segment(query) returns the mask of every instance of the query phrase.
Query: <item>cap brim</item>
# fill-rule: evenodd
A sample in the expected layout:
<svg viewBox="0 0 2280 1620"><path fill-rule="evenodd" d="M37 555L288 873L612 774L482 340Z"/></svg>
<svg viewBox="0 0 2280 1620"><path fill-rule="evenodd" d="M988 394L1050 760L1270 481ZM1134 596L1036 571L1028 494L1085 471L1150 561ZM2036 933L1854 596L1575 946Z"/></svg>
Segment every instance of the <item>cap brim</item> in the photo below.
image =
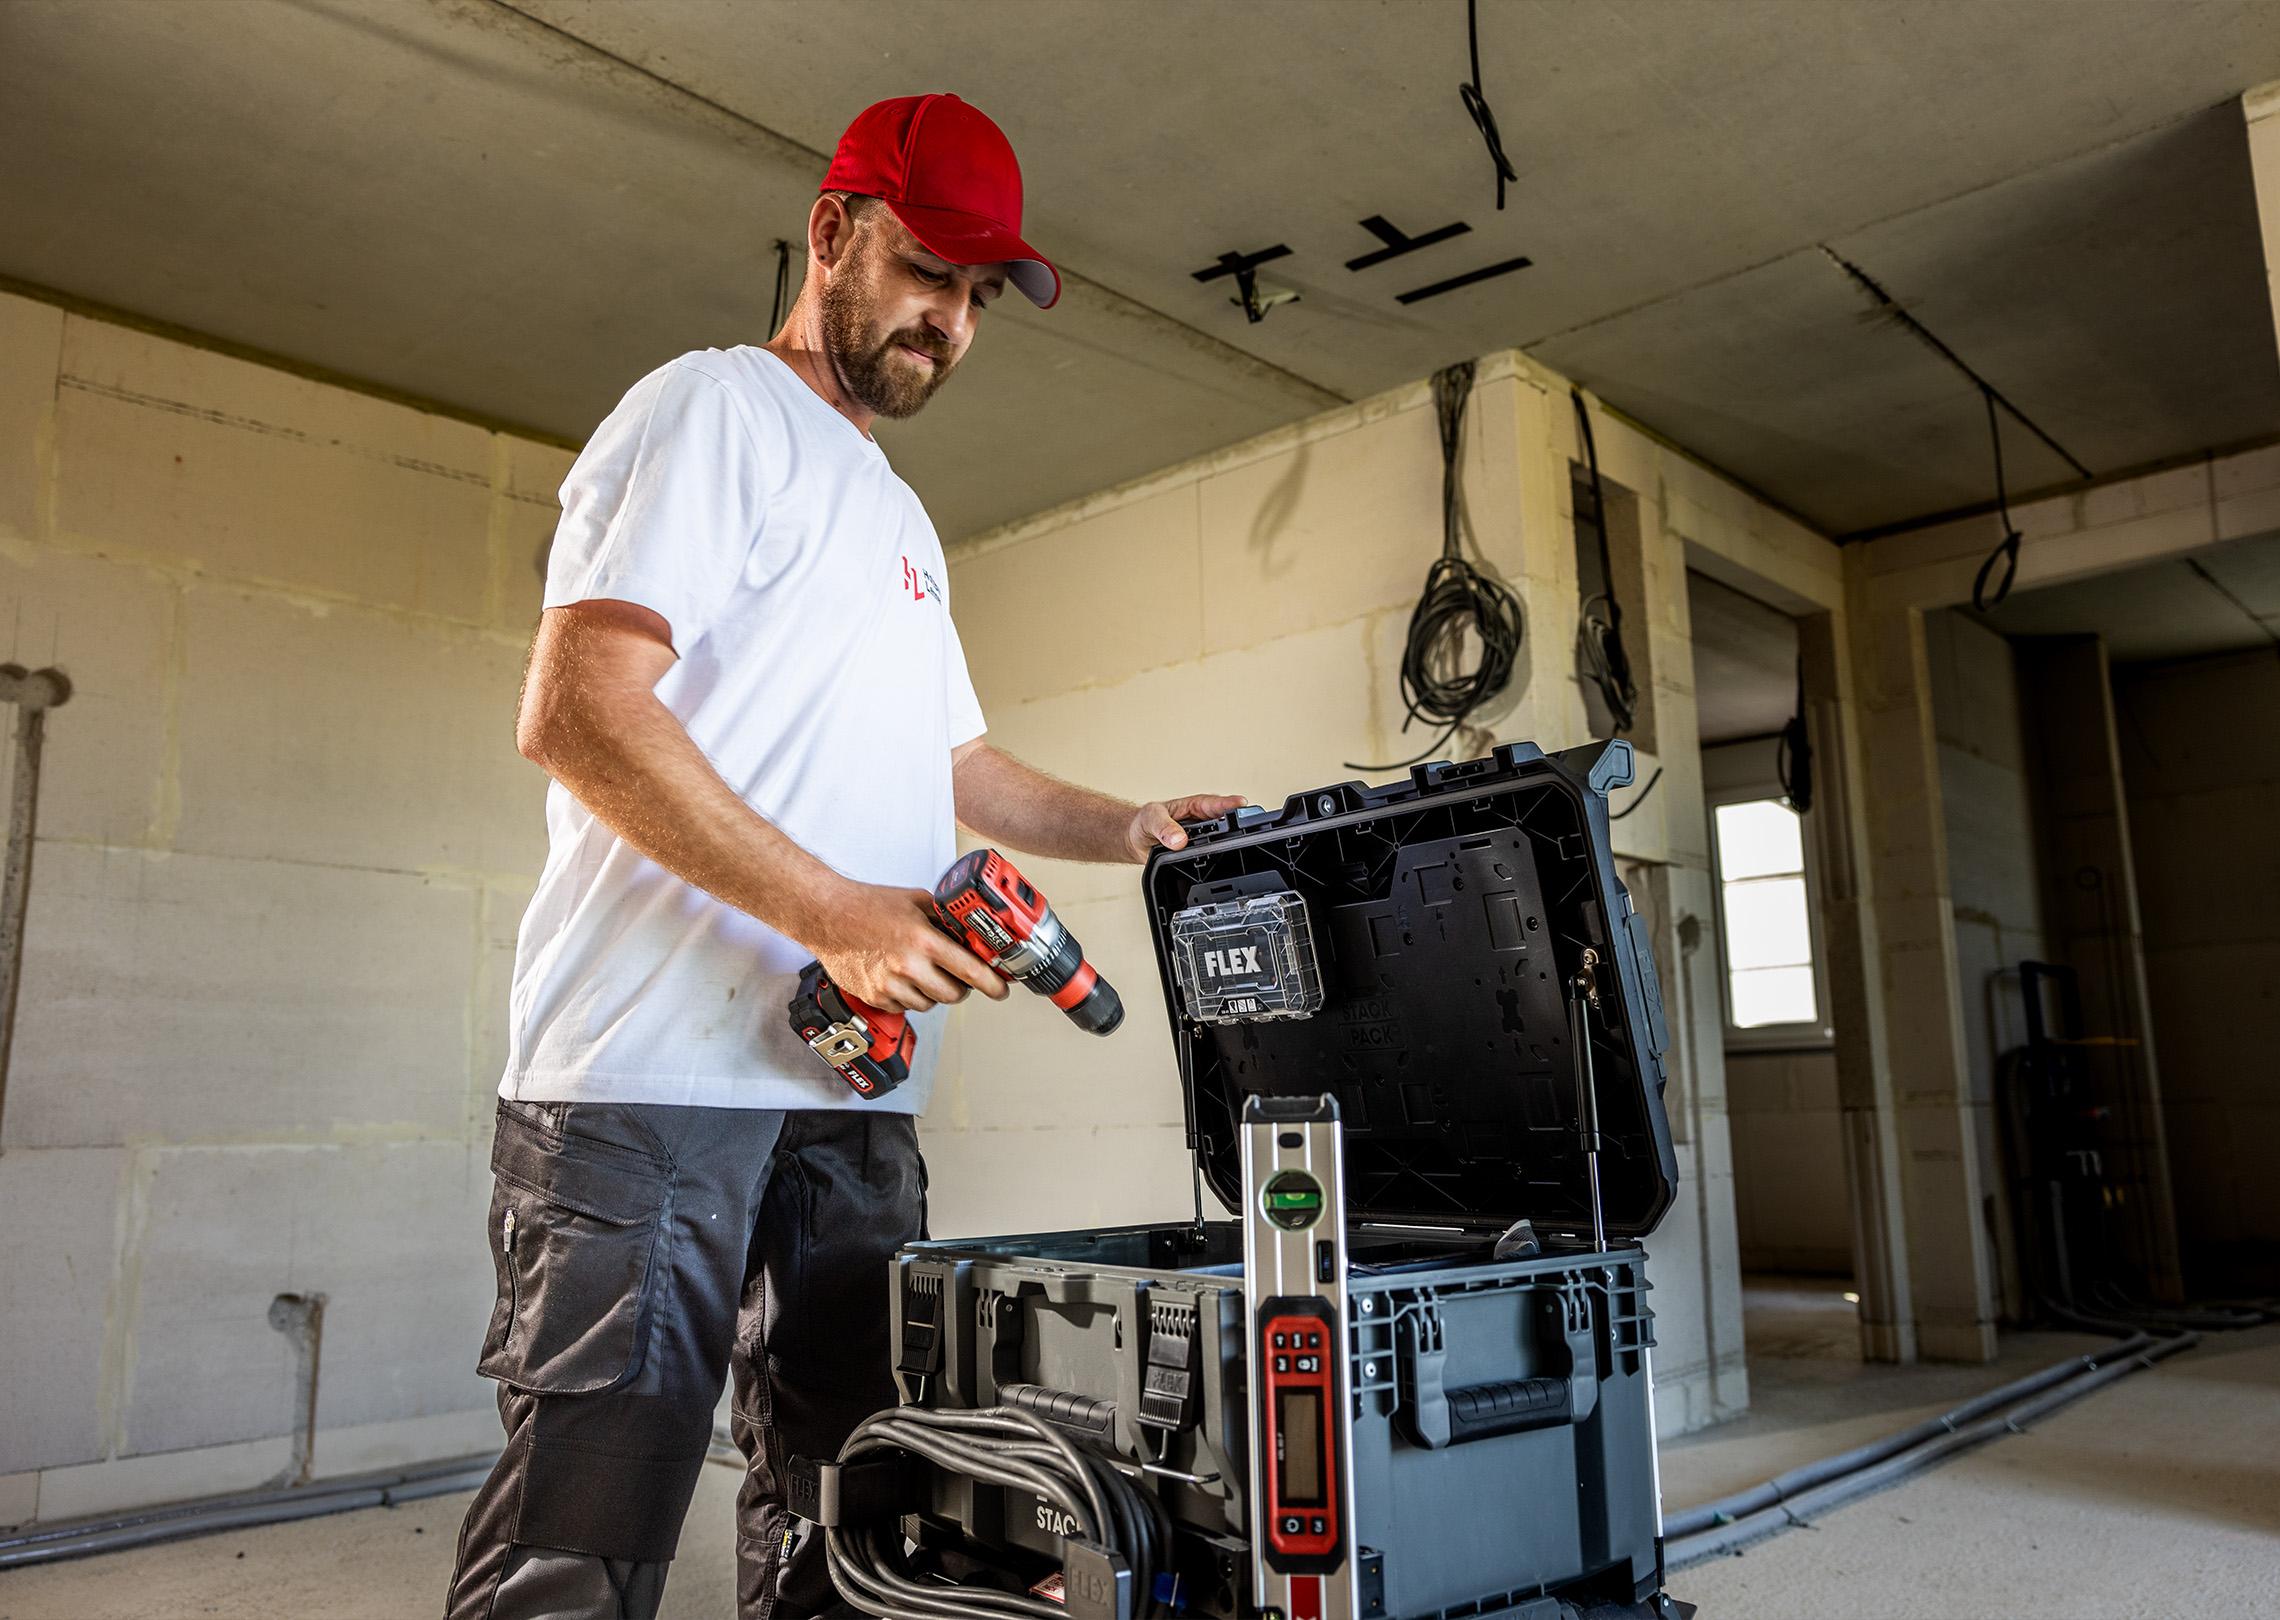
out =
<svg viewBox="0 0 2280 1620"><path fill-rule="evenodd" d="M927 249L950 263L966 266L1004 262L1009 280L1039 308L1051 308L1060 295L1060 279L1054 266L1019 236L978 215L950 209L886 201L886 205Z"/></svg>

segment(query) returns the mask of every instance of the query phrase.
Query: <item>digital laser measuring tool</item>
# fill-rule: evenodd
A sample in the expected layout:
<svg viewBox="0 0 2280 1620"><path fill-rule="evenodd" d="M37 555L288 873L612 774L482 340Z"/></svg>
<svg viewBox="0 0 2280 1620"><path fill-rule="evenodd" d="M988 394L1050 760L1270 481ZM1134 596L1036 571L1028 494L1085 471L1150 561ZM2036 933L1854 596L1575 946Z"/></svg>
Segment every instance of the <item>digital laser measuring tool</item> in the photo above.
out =
<svg viewBox="0 0 2280 1620"><path fill-rule="evenodd" d="M1124 1014L1119 996L1086 959L1081 944L1057 918L1042 895L998 851L982 848L959 858L932 889L936 926L1009 981L1024 984L1062 1009L1079 1028L1101 1036L1116 1030ZM802 971L788 1010L793 1029L862 1096L875 1099L908 1080L916 1037L905 1012L871 1007L833 983L820 962L810 962Z"/></svg>

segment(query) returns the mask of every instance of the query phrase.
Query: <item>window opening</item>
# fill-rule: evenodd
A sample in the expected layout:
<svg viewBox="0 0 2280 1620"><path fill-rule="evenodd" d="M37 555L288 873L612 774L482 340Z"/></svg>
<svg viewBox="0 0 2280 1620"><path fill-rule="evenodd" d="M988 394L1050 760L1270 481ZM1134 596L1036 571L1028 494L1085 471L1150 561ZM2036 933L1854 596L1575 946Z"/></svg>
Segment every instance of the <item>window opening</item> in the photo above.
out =
<svg viewBox="0 0 2280 1620"><path fill-rule="evenodd" d="M1802 818L1780 799L1770 797L1720 805L1714 811L1724 937L1728 1024L1739 1031L1814 1025L1820 1021L1822 997L1818 986Z"/></svg>

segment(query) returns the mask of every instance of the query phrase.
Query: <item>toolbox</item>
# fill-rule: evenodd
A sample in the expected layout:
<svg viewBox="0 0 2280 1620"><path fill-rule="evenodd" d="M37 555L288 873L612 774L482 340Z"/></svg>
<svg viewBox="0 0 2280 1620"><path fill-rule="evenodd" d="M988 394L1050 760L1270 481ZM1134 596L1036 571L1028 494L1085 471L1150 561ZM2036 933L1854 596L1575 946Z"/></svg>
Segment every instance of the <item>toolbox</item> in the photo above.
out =
<svg viewBox="0 0 2280 1620"><path fill-rule="evenodd" d="M1068 1525L1041 1495L922 1464L899 1473L903 1534L951 1578L1052 1595L1075 1613L1278 1616L1262 1582L1253 1409L1268 1323L1246 1321L1244 1221L1204 1216L1203 1187L1224 1207L1300 1222L1319 1185L1304 1178L1246 1190L1245 1116L1317 1108L1341 1144L1343 1228L1319 1262L1344 1274L1329 1350L1341 1369L1346 1525L1289 1512L1290 1549L1336 1542L1353 1558L1355 1612L1375 1620L1684 1613L1662 1594L1644 1239L1671 1205L1677 1175L1663 1103L1666 1030L1648 936L1610 858L1607 793L1632 779L1633 751L1620 739L1554 754L1512 743L1479 760L1418 766L1400 783L1333 785L1191 827L1185 849L1156 851L1142 877L1198 1183L1195 1220L1103 1230L915 1242L900 1253L893 1284L900 1411L1017 1408L1112 1461L1160 1503L1173 1547L1152 1591L1104 1598L1061 1585ZM1277 1438L1272 1467L1317 1469L1316 1443Z"/></svg>

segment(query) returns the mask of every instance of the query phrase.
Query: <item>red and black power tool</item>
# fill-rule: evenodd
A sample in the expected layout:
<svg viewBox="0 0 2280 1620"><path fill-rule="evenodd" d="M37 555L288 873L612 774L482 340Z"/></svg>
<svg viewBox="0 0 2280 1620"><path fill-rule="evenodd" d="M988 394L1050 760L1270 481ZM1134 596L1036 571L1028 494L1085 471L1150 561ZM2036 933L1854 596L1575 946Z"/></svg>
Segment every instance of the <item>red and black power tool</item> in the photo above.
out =
<svg viewBox="0 0 2280 1620"><path fill-rule="evenodd" d="M1001 854L987 848L967 854L952 865L933 889L936 925L1004 977L1047 997L1084 1030L1105 1036L1120 1024L1124 1011L1116 992L1085 959L1081 943L1060 923L1045 900ZM819 961L805 966L789 1010L792 1028L862 1096L874 1099L908 1079L916 1038L905 1013L873 1008L833 984Z"/></svg>

